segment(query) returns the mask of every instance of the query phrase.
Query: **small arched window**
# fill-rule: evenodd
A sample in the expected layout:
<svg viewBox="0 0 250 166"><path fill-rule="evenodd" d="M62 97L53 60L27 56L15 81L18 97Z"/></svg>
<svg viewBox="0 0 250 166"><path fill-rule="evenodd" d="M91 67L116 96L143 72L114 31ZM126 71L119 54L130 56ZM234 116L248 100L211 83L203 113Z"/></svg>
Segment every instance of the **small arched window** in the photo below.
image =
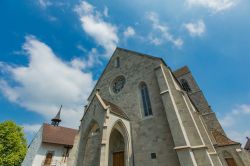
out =
<svg viewBox="0 0 250 166"><path fill-rule="evenodd" d="M141 83L140 85L140 89L142 100L144 115L144 116L148 116L152 115L152 109L149 96L147 85L145 83Z"/></svg>
<svg viewBox="0 0 250 166"><path fill-rule="evenodd" d="M191 90L191 89L188 83L185 79L181 79L181 84L183 88L186 92L190 92Z"/></svg>

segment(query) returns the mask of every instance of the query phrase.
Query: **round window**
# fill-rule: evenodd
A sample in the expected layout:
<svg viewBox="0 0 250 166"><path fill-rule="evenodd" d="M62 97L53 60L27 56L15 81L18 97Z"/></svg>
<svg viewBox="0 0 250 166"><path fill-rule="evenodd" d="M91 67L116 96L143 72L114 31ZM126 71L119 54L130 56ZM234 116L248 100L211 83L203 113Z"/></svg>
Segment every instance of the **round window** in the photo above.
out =
<svg viewBox="0 0 250 166"><path fill-rule="evenodd" d="M115 79L112 84L112 89L114 93L117 93L121 91L125 84L125 77L123 76L119 76L116 78Z"/></svg>

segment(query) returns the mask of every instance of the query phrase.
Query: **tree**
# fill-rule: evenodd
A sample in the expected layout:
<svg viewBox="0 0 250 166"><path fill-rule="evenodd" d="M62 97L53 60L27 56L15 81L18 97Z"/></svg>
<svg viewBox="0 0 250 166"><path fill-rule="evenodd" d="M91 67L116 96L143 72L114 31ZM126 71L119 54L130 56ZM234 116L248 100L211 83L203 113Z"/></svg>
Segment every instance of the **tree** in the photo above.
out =
<svg viewBox="0 0 250 166"><path fill-rule="evenodd" d="M27 149L27 143L25 137L24 138L23 128L17 125L12 121L7 121L0 123L0 166L20 166L25 156Z"/></svg>

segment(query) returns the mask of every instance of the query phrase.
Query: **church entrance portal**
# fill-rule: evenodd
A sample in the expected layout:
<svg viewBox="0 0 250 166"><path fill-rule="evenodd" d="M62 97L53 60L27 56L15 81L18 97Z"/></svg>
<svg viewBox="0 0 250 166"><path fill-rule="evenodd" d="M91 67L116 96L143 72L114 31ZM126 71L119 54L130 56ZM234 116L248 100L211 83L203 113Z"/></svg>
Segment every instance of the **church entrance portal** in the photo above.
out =
<svg viewBox="0 0 250 166"><path fill-rule="evenodd" d="M125 157L127 152L125 146L126 148L124 137L119 129L115 128L113 128L113 129L110 136L109 145L109 166L125 166Z"/></svg>
<svg viewBox="0 0 250 166"><path fill-rule="evenodd" d="M120 152L114 152L113 155L113 166L124 166L124 151Z"/></svg>
<svg viewBox="0 0 250 166"><path fill-rule="evenodd" d="M227 151L223 151L222 153L225 160L227 164L227 166L237 166L237 164L236 164L234 159L232 155Z"/></svg>
<svg viewBox="0 0 250 166"><path fill-rule="evenodd" d="M233 158L227 158L225 159L228 165L229 166L237 166Z"/></svg>

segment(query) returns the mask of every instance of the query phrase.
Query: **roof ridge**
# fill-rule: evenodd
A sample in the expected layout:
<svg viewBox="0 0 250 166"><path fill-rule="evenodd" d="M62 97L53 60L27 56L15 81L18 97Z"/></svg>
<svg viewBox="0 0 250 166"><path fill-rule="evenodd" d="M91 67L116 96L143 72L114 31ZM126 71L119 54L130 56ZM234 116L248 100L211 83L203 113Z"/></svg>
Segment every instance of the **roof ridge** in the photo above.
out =
<svg viewBox="0 0 250 166"><path fill-rule="evenodd" d="M118 50L120 50L133 53L143 56L150 57L148 58L158 59L163 61L164 60L160 57L149 55L150 54L141 53L137 51L127 49L119 47L115 48Z"/></svg>
<svg viewBox="0 0 250 166"><path fill-rule="evenodd" d="M50 124L46 123L43 123L43 125L45 125L57 128L61 128L70 129L78 131L77 129L68 127L60 126L54 126Z"/></svg>

